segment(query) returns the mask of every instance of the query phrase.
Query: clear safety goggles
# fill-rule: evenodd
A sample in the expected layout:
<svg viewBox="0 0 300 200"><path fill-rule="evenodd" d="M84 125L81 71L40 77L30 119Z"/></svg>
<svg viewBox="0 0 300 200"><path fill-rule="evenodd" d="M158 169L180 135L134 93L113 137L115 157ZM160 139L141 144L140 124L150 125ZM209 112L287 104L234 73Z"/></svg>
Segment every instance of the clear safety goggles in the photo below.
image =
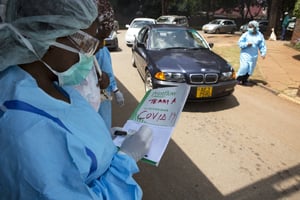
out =
<svg viewBox="0 0 300 200"><path fill-rule="evenodd" d="M68 37L69 40L74 44L76 48L78 48L80 52L89 56L93 56L98 48L100 41L96 38L83 31L80 30L75 33L69 36Z"/></svg>

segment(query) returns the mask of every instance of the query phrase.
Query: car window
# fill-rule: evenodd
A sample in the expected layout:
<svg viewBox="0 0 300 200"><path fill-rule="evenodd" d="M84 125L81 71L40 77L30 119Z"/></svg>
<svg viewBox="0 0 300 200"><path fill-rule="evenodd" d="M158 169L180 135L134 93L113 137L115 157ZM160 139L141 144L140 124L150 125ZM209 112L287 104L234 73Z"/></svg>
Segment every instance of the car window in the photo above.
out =
<svg viewBox="0 0 300 200"><path fill-rule="evenodd" d="M206 42L205 41L196 30L176 29L159 29L157 30L152 30L150 36L150 40L149 49L158 49L179 48L192 48L190 49L199 48L209 48Z"/></svg>
<svg viewBox="0 0 300 200"><path fill-rule="evenodd" d="M214 20L209 23L210 24L220 24L222 22L219 20Z"/></svg>
<svg viewBox="0 0 300 200"><path fill-rule="evenodd" d="M192 47L197 48L209 48L206 42L202 36L195 30L189 30L188 33L189 34L192 39L193 37L193 41L195 41L194 46Z"/></svg>
<svg viewBox="0 0 300 200"><path fill-rule="evenodd" d="M142 42L141 43L143 42L143 38L146 31L147 31L147 27L143 27L139 32L138 36L137 37L138 42Z"/></svg>
<svg viewBox="0 0 300 200"><path fill-rule="evenodd" d="M134 21L130 26L130 28L141 28L148 24L153 24L153 22L151 21Z"/></svg>
<svg viewBox="0 0 300 200"><path fill-rule="evenodd" d="M171 22L171 18L165 17L161 17L157 19L157 22L166 23L167 22Z"/></svg>

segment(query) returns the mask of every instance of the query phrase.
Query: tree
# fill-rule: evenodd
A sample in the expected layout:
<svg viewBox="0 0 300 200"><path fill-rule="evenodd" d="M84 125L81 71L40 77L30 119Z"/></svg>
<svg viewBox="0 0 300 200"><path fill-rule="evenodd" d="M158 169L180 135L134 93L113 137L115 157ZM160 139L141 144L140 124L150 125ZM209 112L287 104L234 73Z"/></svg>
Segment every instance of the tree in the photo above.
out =
<svg viewBox="0 0 300 200"><path fill-rule="evenodd" d="M295 7L293 13L293 14L295 17L300 18L300 0L299 0L295 3Z"/></svg>

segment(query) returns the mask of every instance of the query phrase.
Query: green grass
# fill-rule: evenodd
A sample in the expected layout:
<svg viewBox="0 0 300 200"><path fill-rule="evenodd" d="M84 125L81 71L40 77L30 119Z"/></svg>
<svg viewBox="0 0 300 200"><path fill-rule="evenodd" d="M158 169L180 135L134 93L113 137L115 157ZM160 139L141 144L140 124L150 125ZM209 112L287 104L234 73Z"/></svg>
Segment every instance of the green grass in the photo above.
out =
<svg viewBox="0 0 300 200"><path fill-rule="evenodd" d="M229 62L237 73L239 66L240 48L236 45L231 45L233 46L228 46L214 47L213 50L215 52L221 56ZM263 80L263 77L259 69L259 62L258 62L253 74L250 78L250 79L259 80Z"/></svg>

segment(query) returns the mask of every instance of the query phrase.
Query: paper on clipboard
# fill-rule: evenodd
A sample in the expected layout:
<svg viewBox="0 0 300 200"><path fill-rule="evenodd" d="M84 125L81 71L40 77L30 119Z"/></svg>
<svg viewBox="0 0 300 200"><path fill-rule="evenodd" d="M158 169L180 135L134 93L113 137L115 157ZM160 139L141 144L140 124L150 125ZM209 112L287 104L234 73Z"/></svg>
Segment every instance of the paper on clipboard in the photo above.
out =
<svg viewBox="0 0 300 200"><path fill-rule="evenodd" d="M145 95L123 127L124 130L131 132L138 130L142 125L147 125L152 129L153 139L151 147L147 155L142 159L151 164L158 166L163 154L166 149L170 139L173 131L181 113L186 101L188 95L190 90L190 86L184 84L177 87L171 87L159 88L148 91ZM118 136L114 139L114 143L118 146L121 145L125 137L123 136Z"/></svg>

